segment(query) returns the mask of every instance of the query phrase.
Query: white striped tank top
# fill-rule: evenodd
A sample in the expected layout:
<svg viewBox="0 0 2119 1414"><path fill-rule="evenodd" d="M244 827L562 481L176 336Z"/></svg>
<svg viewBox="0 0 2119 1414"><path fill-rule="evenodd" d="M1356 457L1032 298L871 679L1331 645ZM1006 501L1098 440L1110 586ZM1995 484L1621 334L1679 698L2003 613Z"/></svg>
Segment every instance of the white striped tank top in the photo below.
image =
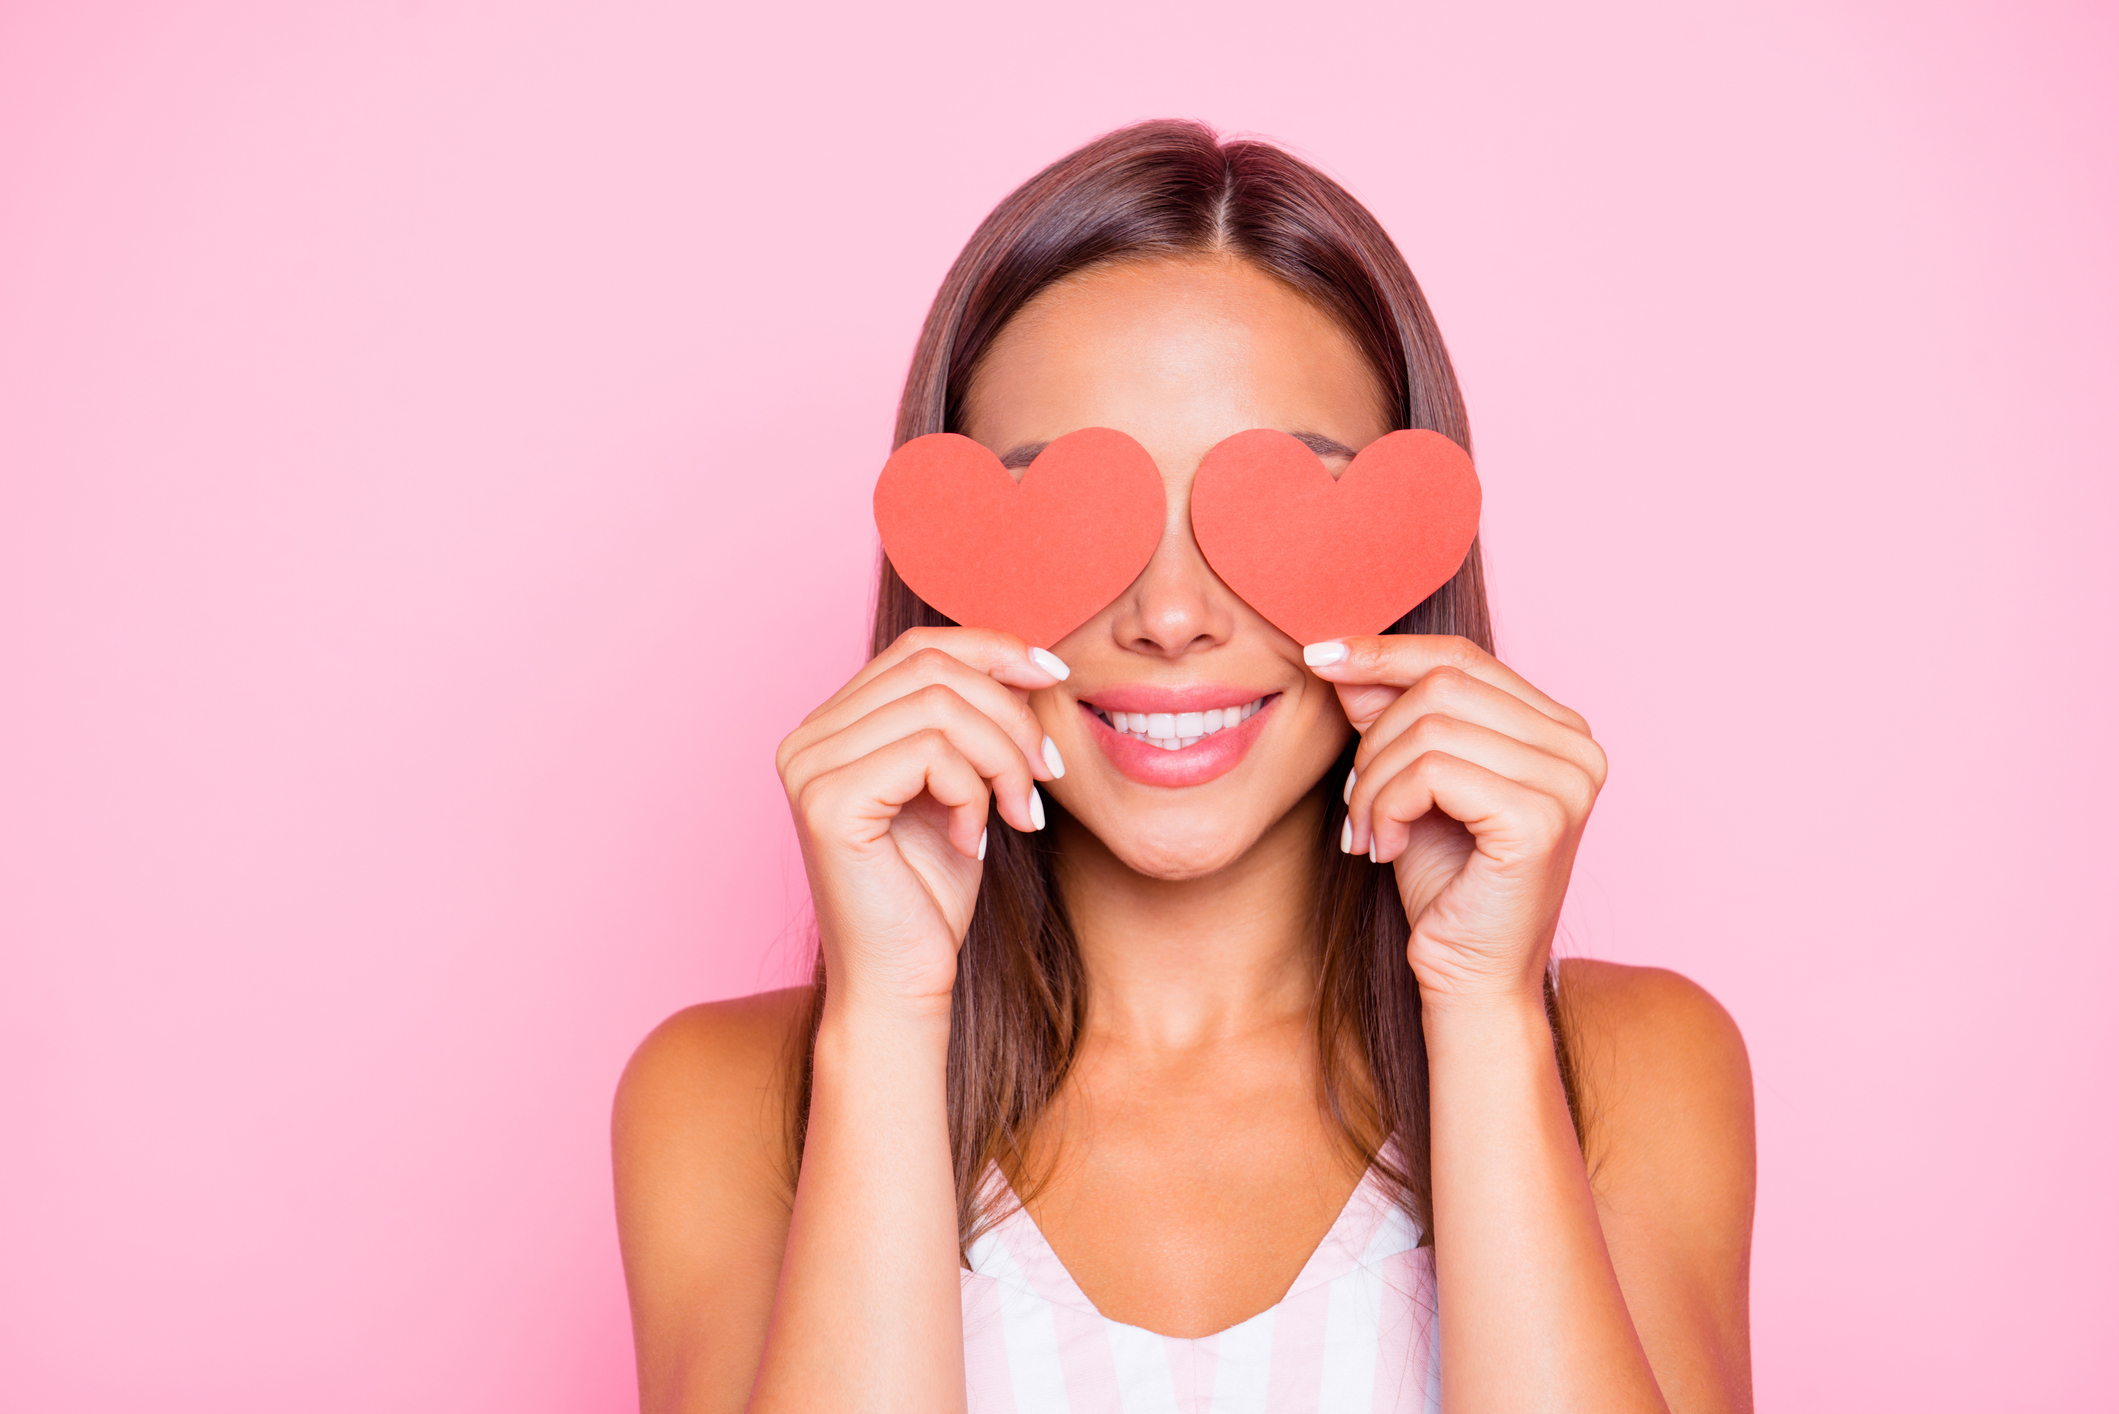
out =
<svg viewBox="0 0 2119 1414"><path fill-rule="evenodd" d="M1086 1298L996 1171L988 1180L1002 1185L1009 1213L972 1245L961 1283L970 1414L1440 1414L1439 1336L1431 1249L1419 1248L1416 1224L1387 1198L1372 1169L1363 1178L1330 1230L1279 1303L1242 1323L1202 1338L1173 1338L1107 1319Z"/></svg>

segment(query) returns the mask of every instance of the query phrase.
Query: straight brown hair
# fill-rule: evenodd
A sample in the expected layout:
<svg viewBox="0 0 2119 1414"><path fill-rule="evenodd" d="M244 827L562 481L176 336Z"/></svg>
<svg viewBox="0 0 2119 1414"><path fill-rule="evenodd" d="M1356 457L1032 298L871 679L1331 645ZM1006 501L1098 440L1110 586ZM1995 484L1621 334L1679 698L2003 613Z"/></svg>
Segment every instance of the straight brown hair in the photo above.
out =
<svg viewBox="0 0 2119 1414"><path fill-rule="evenodd" d="M1226 142L1200 123L1157 120L1115 131L1069 154L1020 186L986 218L949 271L925 321L901 400L894 446L928 433L958 431L966 394L994 337L1039 291L1071 274L1126 261L1221 253L1245 260L1312 300L1349 333L1376 373L1394 428L1432 428L1470 450L1469 426L1453 369L1431 311L1399 250L1367 210L1327 175L1278 148L1252 139ZM996 1214L985 1209L984 1173L994 1162L1020 1171L1034 1126L1060 1092L1083 1036L1087 993L1079 952L1054 882L1057 830L1022 836L993 816L984 874L954 983L946 1085L960 1235L965 1246ZM1407 958L1409 928L1392 871L1335 847L1345 812L1337 785L1351 766L1353 745L1314 789L1322 806L1317 846L1322 872L1316 928L1321 960L1314 1013L1326 1109L1354 1156L1373 1165L1395 1198L1429 1235L1432 1221L1428 1067L1417 984ZM1491 653L1494 646L1477 541L1455 576L1388 631L1462 636ZM880 567L871 649L878 654L909 629L952 624L903 583L886 557ZM790 1141L797 1170L806 1122L815 1031L827 981L819 951L806 1030L790 1061ZM1550 972L1544 987L1562 1078L1574 1111L1575 1087Z"/></svg>

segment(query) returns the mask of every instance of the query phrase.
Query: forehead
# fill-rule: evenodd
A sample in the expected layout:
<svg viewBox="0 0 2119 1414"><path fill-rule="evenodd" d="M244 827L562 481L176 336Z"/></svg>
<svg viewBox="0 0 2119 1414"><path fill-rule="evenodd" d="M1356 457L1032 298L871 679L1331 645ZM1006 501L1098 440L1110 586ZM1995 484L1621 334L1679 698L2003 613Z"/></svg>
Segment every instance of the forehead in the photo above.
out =
<svg viewBox="0 0 2119 1414"><path fill-rule="evenodd" d="M1321 433L1358 447L1390 430L1379 381L1350 338L1330 316L1284 283L1233 257L1206 256L1126 263L1073 276L1042 291L996 336L966 398L966 432L996 449L1053 438L1084 426L1106 426L1130 433L1167 468L1195 463L1208 447L1234 432L1260 427Z"/></svg>

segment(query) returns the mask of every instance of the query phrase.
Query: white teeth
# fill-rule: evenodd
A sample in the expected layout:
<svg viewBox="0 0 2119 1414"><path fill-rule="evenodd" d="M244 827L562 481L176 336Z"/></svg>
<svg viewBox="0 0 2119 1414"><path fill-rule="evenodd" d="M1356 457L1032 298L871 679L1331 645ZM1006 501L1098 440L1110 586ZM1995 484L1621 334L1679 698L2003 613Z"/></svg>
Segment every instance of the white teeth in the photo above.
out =
<svg viewBox="0 0 2119 1414"><path fill-rule="evenodd" d="M1123 732L1158 748L1173 751L1185 749L1222 730L1239 725L1260 710L1265 699L1261 697L1241 705L1189 713L1142 713L1098 711L1098 715L1116 731Z"/></svg>

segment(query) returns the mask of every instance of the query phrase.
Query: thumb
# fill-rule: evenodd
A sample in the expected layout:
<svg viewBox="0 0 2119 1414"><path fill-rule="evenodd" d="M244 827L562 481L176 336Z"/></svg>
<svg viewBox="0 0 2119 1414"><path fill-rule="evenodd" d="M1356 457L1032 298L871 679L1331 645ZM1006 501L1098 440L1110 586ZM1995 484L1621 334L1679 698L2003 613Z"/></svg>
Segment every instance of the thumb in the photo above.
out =
<svg viewBox="0 0 2119 1414"><path fill-rule="evenodd" d="M1365 732L1390 704L1403 694L1403 689L1394 686L1375 684L1334 684L1340 704L1350 723L1359 732Z"/></svg>

